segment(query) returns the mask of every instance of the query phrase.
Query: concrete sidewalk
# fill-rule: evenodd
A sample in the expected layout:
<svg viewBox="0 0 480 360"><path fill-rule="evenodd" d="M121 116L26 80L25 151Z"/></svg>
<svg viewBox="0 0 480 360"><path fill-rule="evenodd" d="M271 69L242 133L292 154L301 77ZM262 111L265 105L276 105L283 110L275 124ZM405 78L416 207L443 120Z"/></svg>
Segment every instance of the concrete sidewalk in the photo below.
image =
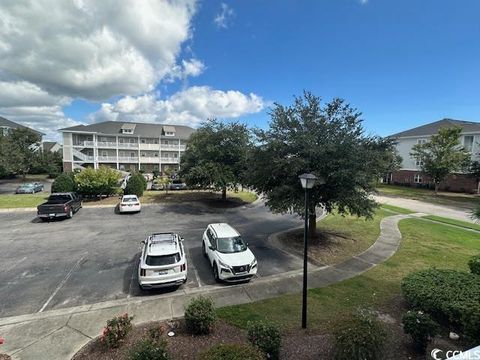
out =
<svg viewBox="0 0 480 360"><path fill-rule="evenodd" d="M469 211L462 209L433 204L411 199L406 199L402 198L376 195L372 197L379 203L391 205L401 207L412 211L454 219L472 223L476 222L473 220Z"/></svg>
<svg viewBox="0 0 480 360"><path fill-rule="evenodd" d="M117 315L127 312L134 317L134 324L183 317L184 308L191 298L200 294L212 297L217 307L253 302L292 293L299 293L302 288L302 270L296 270L289 273L257 279L248 284L232 286L207 286L191 289L182 289L173 293L143 298L130 298L108 302L5 318L0 318L0 334L5 340L5 344L1 346L1 351L11 355L13 359L52 360L61 360L70 359L80 348L99 335L107 320ZM308 283L310 288L324 287L337 282L357 276L389 258L396 252L401 240L401 234L398 228L398 221L415 215L395 215L383 219L381 223L381 232L379 237L371 247L362 253L334 266L310 267Z"/></svg>

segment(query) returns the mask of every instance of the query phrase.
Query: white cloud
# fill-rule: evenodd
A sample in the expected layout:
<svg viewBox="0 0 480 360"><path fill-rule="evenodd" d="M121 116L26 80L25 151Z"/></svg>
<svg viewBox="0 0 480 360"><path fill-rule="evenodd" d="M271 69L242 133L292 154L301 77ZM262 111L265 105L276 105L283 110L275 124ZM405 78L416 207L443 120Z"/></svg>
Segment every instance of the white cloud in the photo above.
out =
<svg viewBox="0 0 480 360"><path fill-rule="evenodd" d="M121 4L113 0L76 0L72 1L54 0L36 1L21 3L12 0L0 2L0 77L7 77L34 84L52 94L96 100L107 99L112 96L126 94L139 94L152 90L159 81L168 74L174 66L182 43L190 37L190 22L195 10L195 0L162 1L158 0L123 0Z"/></svg>
<svg viewBox="0 0 480 360"><path fill-rule="evenodd" d="M173 82L179 79L184 80L188 77L195 77L200 75L206 68L203 62L197 59L193 58L189 60L182 60L181 65L175 65L165 79L166 82Z"/></svg>
<svg viewBox="0 0 480 360"><path fill-rule="evenodd" d="M221 6L220 12L215 16L214 21L214 22L218 28L223 28L225 29L229 27L231 23L232 18L235 14L234 10L225 3L222 3Z"/></svg>
<svg viewBox="0 0 480 360"><path fill-rule="evenodd" d="M127 96L114 103L103 103L101 109L90 116L91 122L107 121L105 120L170 123L181 124L195 127L201 122L209 118L236 118L246 114L257 113L265 108L265 101L259 96L252 93L247 95L240 92L231 90L227 91L216 90L206 86L194 86L178 92L164 100L158 98L153 94L148 94L136 97Z"/></svg>

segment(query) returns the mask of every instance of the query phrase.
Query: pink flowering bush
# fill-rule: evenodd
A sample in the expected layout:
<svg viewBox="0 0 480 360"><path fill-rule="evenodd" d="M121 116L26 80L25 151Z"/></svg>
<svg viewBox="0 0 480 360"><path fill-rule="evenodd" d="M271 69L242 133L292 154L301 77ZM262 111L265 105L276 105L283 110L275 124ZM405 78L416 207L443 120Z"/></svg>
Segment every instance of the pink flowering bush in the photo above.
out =
<svg viewBox="0 0 480 360"><path fill-rule="evenodd" d="M104 328L100 337L100 342L109 349L116 348L121 344L132 328L131 320L134 318L130 316L126 313L120 316L115 317L107 321L106 327Z"/></svg>

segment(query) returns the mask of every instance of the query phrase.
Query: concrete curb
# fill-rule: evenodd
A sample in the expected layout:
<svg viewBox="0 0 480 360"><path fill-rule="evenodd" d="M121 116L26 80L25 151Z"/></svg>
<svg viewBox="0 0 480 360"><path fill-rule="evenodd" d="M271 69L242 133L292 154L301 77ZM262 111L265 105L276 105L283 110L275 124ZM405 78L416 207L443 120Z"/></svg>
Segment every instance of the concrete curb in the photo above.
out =
<svg viewBox="0 0 480 360"><path fill-rule="evenodd" d="M45 359L52 360L69 359L99 334L107 319L124 312L134 315L134 324L140 324L146 322L165 320L182 317L185 305L196 295L206 294L214 300L216 307L249 303L287 294L300 293L302 286L302 269L278 275L259 278L250 283L230 286L209 285L199 288L183 288L173 294L165 294L144 298L128 298L88 305L10 317L0 319L0 333L6 340L2 350L11 355L13 359ZM400 220L413 217L415 215L394 215L382 219L380 235L375 243L362 253L333 266L311 267L309 273L309 288L324 287L359 275L386 260L394 254L399 247L402 237L397 225Z"/></svg>

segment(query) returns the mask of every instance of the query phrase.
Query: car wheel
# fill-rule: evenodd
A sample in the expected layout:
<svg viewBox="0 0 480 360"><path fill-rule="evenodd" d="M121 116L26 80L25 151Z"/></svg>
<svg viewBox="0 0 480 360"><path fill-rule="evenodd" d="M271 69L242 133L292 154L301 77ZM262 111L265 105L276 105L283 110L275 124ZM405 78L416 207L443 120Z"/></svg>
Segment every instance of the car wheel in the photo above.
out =
<svg viewBox="0 0 480 360"><path fill-rule="evenodd" d="M204 257L207 257L206 249L205 244L202 240L202 253Z"/></svg>
<svg viewBox="0 0 480 360"><path fill-rule="evenodd" d="M42 222L46 222L50 219L42 217L40 218Z"/></svg>
<svg viewBox="0 0 480 360"><path fill-rule="evenodd" d="M216 282L219 282L220 279L219 278L218 269L216 264L214 264L213 269L214 278Z"/></svg>
<svg viewBox="0 0 480 360"><path fill-rule="evenodd" d="M73 216L73 211L71 207L67 216L68 218L72 218Z"/></svg>

